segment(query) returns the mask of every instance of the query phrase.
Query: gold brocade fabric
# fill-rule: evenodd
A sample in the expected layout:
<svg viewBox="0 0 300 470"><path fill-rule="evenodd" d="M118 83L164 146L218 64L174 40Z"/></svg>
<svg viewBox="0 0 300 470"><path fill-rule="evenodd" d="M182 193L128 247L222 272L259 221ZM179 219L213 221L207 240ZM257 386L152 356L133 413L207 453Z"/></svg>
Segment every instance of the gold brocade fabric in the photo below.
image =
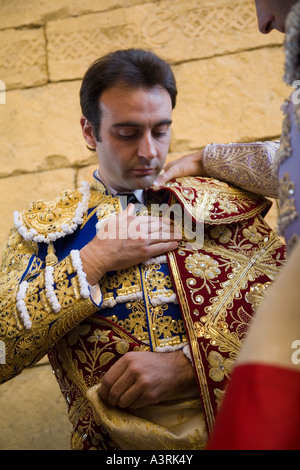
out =
<svg viewBox="0 0 300 470"><path fill-rule="evenodd" d="M191 391L191 396L182 396L175 400L164 402L154 405L149 405L138 410L123 410L106 405L100 398L98 392L98 385L88 389L87 396L93 407L97 424L105 426L112 438L122 450L199 450L204 448L207 440L207 433L200 400L196 389Z"/></svg>

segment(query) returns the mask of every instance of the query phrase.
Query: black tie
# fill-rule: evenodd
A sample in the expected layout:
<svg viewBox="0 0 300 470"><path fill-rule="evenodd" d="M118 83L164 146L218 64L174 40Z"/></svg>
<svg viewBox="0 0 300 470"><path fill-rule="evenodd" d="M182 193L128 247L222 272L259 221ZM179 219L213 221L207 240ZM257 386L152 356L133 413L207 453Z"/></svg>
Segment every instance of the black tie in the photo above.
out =
<svg viewBox="0 0 300 470"><path fill-rule="evenodd" d="M129 194L124 193L119 195L120 197L124 198L125 202L127 203L127 207L130 203L134 204L139 203L138 199L136 197L133 193L127 193Z"/></svg>

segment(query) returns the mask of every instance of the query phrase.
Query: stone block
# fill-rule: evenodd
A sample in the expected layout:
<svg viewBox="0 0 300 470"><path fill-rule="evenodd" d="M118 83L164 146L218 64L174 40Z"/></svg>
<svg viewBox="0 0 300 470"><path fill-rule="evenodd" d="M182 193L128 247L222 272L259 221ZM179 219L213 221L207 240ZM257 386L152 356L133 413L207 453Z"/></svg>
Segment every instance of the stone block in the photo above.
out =
<svg viewBox="0 0 300 470"><path fill-rule="evenodd" d="M72 3L65 0L41 0L22 1L18 0L1 0L0 29L16 27L27 25L43 25L48 21L57 19L83 15L88 13L135 5L140 3L144 3L144 0L84 0L72 0Z"/></svg>
<svg viewBox="0 0 300 470"><path fill-rule="evenodd" d="M81 186L82 182L85 181L91 184L93 179L93 175L94 171L98 168L98 164L97 163L83 168L82 168L78 171L77 178L76 183L77 181L77 187Z"/></svg>
<svg viewBox="0 0 300 470"><path fill-rule="evenodd" d="M67 415L67 405L62 396L49 364L44 360L41 364L26 370L20 375L1 385L0 404L0 450L70 450L71 425Z"/></svg>
<svg viewBox="0 0 300 470"><path fill-rule="evenodd" d="M49 22L46 29L50 80L57 81L82 77L88 65L100 56L115 49L131 47L151 48L171 63L175 63L215 56L272 44L282 44L283 36L277 32L264 36L258 32L256 16L254 5L251 0L235 0L231 1L217 0L205 0L199 5L199 0L191 0L187 3L180 0L167 0L159 2L151 2L120 9Z"/></svg>
<svg viewBox="0 0 300 470"><path fill-rule="evenodd" d="M85 165L91 163L91 154L87 149L82 135L80 123L81 112L79 102L79 94L80 82L67 82L29 89L19 90L13 90L6 93L6 105L0 105L0 138L1 158L0 177L27 172L43 171L58 168L63 168L74 165Z"/></svg>
<svg viewBox="0 0 300 470"><path fill-rule="evenodd" d="M47 71L45 43L45 37L43 28L25 29L19 30L9 29L4 31L0 31L0 55L1 59L0 66L0 79L5 82L7 90L13 88L23 88L41 85L47 83L48 78Z"/></svg>
<svg viewBox="0 0 300 470"><path fill-rule="evenodd" d="M205 60L182 64L174 68L179 91L178 101L173 116L173 134L171 146L172 151L186 151L199 148L211 143L247 142L255 140L280 137L283 117L281 105L291 92L283 82L283 49L279 47L259 49Z"/></svg>
<svg viewBox="0 0 300 470"><path fill-rule="evenodd" d="M0 229L0 254L8 235L10 229L13 225L13 212L16 210L20 211L26 208L28 204L35 200L41 199L48 201L56 197L59 193L65 189L74 189L75 172L71 169L61 169L52 171L22 175L0 179L0 186L1 190L0 201L1 224Z"/></svg>

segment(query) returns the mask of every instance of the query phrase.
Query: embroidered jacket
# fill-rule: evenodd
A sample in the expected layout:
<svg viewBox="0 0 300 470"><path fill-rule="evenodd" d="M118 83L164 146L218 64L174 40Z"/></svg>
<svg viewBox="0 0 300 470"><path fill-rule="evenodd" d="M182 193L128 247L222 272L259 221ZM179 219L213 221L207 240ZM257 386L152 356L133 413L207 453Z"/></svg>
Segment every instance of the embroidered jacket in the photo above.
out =
<svg viewBox="0 0 300 470"><path fill-rule="evenodd" d="M69 415L74 426L73 448L117 448L97 418L86 397L87 390L99 382L106 369L120 356L130 350L157 350L183 347L188 343L199 386L199 393L207 430L212 430L216 410L253 313L269 285L275 278L284 260L284 246L265 222L262 215L270 206L270 201L209 178L181 178L168 184L163 188L151 188L147 193L148 204L163 203L171 207L179 204L195 227L203 222L203 244L199 248L185 232L179 249L167 255L123 271L107 274L100 282L102 297L98 305L92 300L82 267L78 250L96 235L96 224L107 216L120 210L119 198L107 194L102 184L95 179L91 188L84 186L80 190L63 192L56 200L49 203L35 202L21 214L15 214L15 224L4 251L1 275L1 312L0 333L6 347L6 364L0 365L1 382L9 379L37 361L48 352L56 376L69 407ZM200 443L205 444L203 436L190 435L189 448L199 448Z"/></svg>

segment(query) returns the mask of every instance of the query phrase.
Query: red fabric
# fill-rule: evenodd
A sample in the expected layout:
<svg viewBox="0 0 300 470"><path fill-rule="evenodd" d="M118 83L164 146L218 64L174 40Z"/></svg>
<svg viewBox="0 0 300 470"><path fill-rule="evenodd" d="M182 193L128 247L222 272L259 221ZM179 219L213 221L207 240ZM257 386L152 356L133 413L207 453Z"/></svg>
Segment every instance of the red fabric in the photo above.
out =
<svg viewBox="0 0 300 470"><path fill-rule="evenodd" d="M208 450L300 450L300 371L267 365L252 364L237 366L229 383L220 412L217 416L215 428L208 446Z"/></svg>

